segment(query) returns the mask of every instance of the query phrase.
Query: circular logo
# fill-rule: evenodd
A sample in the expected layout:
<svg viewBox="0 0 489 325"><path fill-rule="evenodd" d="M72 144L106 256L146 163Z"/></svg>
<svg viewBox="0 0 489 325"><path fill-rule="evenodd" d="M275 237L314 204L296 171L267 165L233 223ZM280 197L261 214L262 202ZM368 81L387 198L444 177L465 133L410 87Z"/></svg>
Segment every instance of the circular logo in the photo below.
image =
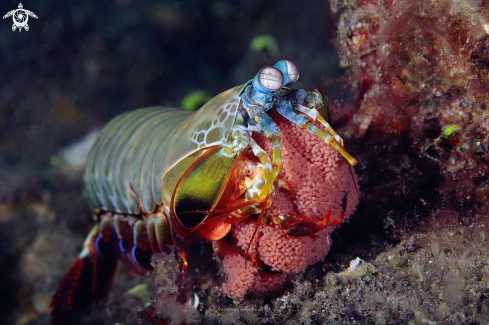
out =
<svg viewBox="0 0 489 325"><path fill-rule="evenodd" d="M27 23L28 19L28 16L25 10L21 9L17 9L13 15L13 21L15 25L19 28L23 28Z"/></svg>

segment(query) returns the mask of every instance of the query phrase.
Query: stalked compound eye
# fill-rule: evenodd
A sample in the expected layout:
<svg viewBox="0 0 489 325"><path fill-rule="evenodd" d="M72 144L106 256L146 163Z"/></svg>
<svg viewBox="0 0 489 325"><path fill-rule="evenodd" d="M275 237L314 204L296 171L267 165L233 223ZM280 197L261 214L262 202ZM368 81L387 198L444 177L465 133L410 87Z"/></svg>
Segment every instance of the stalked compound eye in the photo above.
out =
<svg viewBox="0 0 489 325"><path fill-rule="evenodd" d="M296 82L299 78L299 70L298 66L294 61L288 60L283 60L286 61L288 74L290 79L290 82Z"/></svg>
<svg viewBox="0 0 489 325"><path fill-rule="evenodd" d="M299 78L299 70L298 66L294 61L290 60L280 60L273 66L276 68L280 70L283 74L284 75L284 79L283 86L287 85L285 84L296 82Z"/></svg>
<svg viewBox="0 0 489 325"><path fill-rule="evenodd" d="M258 90L263 93L270 92L275 92L281 88L284 80L284 76L280 70L274 67L269 66L265 66L258 73L253 80L253 86Z"/></svg>

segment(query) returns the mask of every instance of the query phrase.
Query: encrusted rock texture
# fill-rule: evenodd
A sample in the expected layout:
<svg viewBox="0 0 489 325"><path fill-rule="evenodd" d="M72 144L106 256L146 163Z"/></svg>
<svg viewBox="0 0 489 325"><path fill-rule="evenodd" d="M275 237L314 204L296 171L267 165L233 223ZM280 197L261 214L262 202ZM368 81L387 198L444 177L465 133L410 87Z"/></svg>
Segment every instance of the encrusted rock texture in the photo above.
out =
<svg viewBox="0 0 489 325"><path fill-rule="evenodd" d="M368 171L366 183L377 191L365 191L366 195L377 193L389 200L393 196L423 196L412 192L426 190L422 204L430 209L435 200L431 195L442 196L447 200L464 204L479 203L487 205L487 174L489 86L489 8L485 2L471 1L362 1L345 2L332 1L332 9L339 14L337 45L342 67L347 69L350 82L361 83L366 90L361 107L357 110L347 133L358 140L358 153L366 169L374 165L378 167Z"/></svg>

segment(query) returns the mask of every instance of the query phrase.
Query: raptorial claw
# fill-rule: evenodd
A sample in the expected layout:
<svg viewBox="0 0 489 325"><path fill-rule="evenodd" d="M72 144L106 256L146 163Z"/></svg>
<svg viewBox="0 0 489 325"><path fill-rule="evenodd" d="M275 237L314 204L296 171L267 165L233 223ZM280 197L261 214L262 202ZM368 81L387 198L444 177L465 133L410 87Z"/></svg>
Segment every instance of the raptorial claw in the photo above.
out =
<svg viewBox="0 0 489 325"><path fill-rule="evenodd" d="M292 215L282 215L271 218L272 222L277 225L288 235L293 236L307 236L320 231L326 227L330 220L331 210L329 209L322 221L320 221L307 217L298 216Z"/></svg>
<svg viewBox="0 0 489 325"><path fill-rule="evenodd" d="M299 237L303 236L307 236L318 232L325 228L330 222L331 214L331 209L329 209L325 216L321 221L308 217L292 215L284 215L274 216L270 218L272 224L278 225L280 229L284 231L287 235ZM343 222L345 215L346 209L347 199L345 198L342 205L343 211L339 218L334 219L331 223L332 226L335 226Z"/></svg>

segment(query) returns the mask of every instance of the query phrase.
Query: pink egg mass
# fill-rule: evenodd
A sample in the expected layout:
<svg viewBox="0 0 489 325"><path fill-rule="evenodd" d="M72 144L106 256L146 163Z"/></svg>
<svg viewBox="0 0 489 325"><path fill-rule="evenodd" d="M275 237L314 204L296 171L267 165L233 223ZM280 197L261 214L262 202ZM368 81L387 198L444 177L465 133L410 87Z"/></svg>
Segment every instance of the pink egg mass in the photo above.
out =
<svg viewBox="0 0 489 325"><path fill-rule="evenodd" d="M282 182L287 186L276 187L271 206L265 211L264 220L279 215L293 215L321 220L329 217L329 222L323 230L308 236L296 237L288 235L277 226L261 223L257 232L253 238L257 222L257 218L248 218L233 225L231 231L232 245L228 237L215 242L216 255L222 259L227 280L222 286L223 292L232 297L240 297L249 292L268 293L279 289L296 273L303 271L308 266L323 260L331 246L331 234L338 225L347 220L354 211L359 199L356 177L347 161L333 148L313 135L282 117L274 111L269 112L279 129L283 162L283 168L280 174L278 183ZM271 155L271 144L262 134L254 134L255 141ZM252 262L246 261L242 253L248 251L248 255L259 261L267 267L266 272L254 266ZM248 247L253 237L252 245Z"/></svg>

